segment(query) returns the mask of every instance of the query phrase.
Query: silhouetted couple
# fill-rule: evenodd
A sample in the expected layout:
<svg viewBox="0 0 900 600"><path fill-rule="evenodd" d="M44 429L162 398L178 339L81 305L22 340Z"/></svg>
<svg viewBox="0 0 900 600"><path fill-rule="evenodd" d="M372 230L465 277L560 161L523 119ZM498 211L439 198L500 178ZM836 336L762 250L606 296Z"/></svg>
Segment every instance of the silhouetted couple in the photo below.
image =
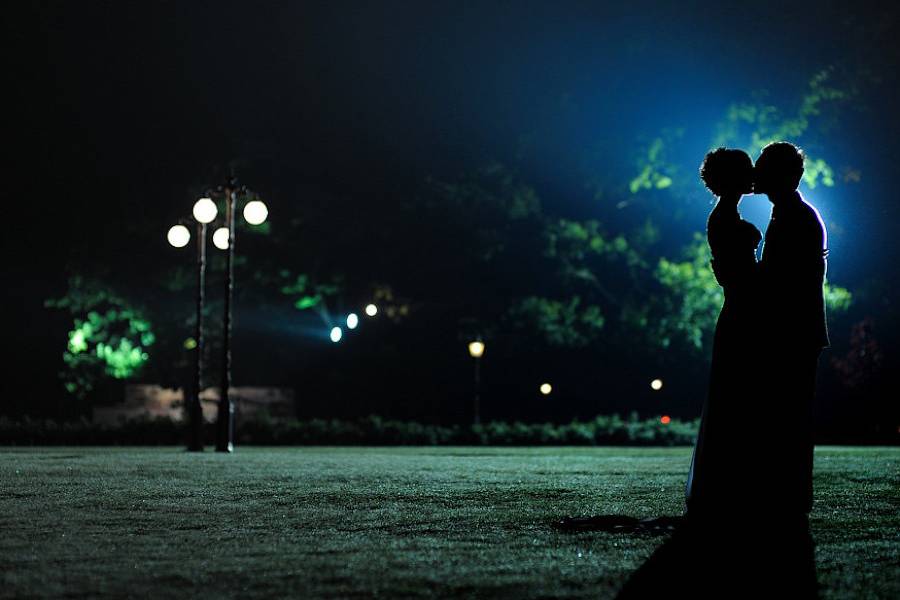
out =
<svg viewBox="0 0 900 600"><path fill-rule="evenodd" d="M811 510L813 451L811 413L818 355L828 345L823 293L826 258L826 234L820 215L797 191L804 170L802 153L792 144L780 142L765 146L755 165L744 151L720 148L707 155L700 170L701 179L718 199L707 223L714 275L724 291L725 300L716 327L709 384L687 486L687 519L719 519L741 515L771 517L806 514ZM740 217L738 206L742 196L750 192L766 194L773 206L760 261L756 258L761 236L757 228Z"/></svg>
<svg viewBox="0 0 900 600"><path fill-rule="evenodd" d="M818 213L797 191L804 169L802 152L789 142L766 145L755 164L742 150L720 148L706 155L700 171L701 180L718 199L709 217L707 230L713 271L726 296L715 330L709 386L688 478L684 522L673 535L631 578L620 596L643 597L662 592L669 576L692 582L686 592L704 592L722 597L751 597L790 587L796 596L807 597L816 595L812 539L809 533L808 514L812 506L813 445L811 415L818 355L827 344L823 291L827 252L825 228ZM766 194L773 206L760 261L756 252L762 237L757 227L742 219L738 209L743 194Z"/></svg>

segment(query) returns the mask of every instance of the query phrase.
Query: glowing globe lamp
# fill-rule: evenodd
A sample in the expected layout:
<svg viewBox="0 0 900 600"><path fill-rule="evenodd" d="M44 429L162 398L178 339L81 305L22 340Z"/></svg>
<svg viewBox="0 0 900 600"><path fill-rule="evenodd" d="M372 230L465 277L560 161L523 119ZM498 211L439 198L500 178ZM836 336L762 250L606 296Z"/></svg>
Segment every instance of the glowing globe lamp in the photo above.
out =
<svg viewBox="0 0 900 600"><path fill-rule="evenodd" d="M551 393L552 389L552 388L551 384L547 383L542 383L539 389L540 389L541 394L545 395L549 395Z"/></svg>
<svg viewBox="0 0 900 600"><path fill-rule="evenodd" d="M194 204L193 211L193 215L196 220L201 223L210 223L217 217L217 208L215 203L209 198L201 198Z"/></svg>
<svg viewBox="0 0 900 600"><path fill-rule="evenodd" d="M473 358L480 358L483 354L485 350L485 344L482 342L477 340L469 343L468 346L468 350L470 354Z"/></svg>
<svg viewBox="0 0 900 600"><path fill-rule="evenodd" d="M183 225L175 225L170 228L167 233L167 240L174 248L181 248L187 245L190 240L190 231Z"/></svg>
<svg viewBox="0 0 900 600"><path fill-rule="evenodd" d="M268 214L268 210L266 206L262 201L254 200L255 201L248 202L244 208L243 213L245 220L252 225L259 225L266 221Z"/></svg>
<svg viewBox="0 0 900 600"><path fill-rule="evenodd" d="M216 229L212 236L212 240L215 247L221 250L227 250L229 246L229 231L227 227L221 227Z"/></svg>

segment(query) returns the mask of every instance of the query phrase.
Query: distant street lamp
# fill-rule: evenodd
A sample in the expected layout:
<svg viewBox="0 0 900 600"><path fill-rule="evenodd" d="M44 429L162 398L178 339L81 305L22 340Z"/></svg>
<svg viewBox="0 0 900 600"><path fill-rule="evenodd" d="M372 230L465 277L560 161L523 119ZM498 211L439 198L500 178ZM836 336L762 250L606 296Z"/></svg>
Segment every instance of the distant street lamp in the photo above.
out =
<svg viewBox="0 0 900 600"><path fill-rule="evenodd" d="M202 388L203 360L203 318L206 258L206 225L215 219L217 212L216 205L208 198L200 198L194 205L192 212L197 224L197 275L195 343L193 348L196 352L196 359L194 387L189 396L185 393L185 398L190 426L190 432L188 446L188 451L203 451L202 431L203 427L203 416L200 395ZM183 225L179 224L170 228L167 233L167 240L173 247L180 248L184 247L190 242L190 231Z"/></svg>
<svg viewBox="0 0 900 600"><path fill-rule="evenodd" d="M211 222L216 218L218 211L216 204L211 200L213 199L207 197L198 199L194 205L193 210L193 215L196 220L201 223L207 224Z"/></svg>
<svg viewBox="0 0 900 600"><path fill-rule="evenodd" d="M212 238L213 244L217 249L224 250L228 250L229 237L229 233L227 227L218 227L213 233Z"/></svg>
<svg viewBox="0 0 900 600"><path fill-rule="evenodd" d="M468 343L468 350L470 355L474 360L474 390L473 413L473 423L476 425L480 424L480 362L485 350L485 344L480 339Z"/></svg>
<svg viewBox="0 0 900 600"><path fill-rule="evenodd" d="M258 200L253 200L246 204L243 211L243 216L248 223L252 225L261 225L267 218L268 214L268 210L265 204Z"/></svg>
<svg viewBox="0 0 900 600"><path fill-rule="evenodd" d="M180 224L171 227L167 234L167 240L169 244L176 248L181 248L187 245L190 240L190 232L188 228Z"/></svg>
<svg viewBox="0 0 900 600"><path fill-rule="evenodd" d="M214 243L219 249L227 250L223 334L223 363L221 389L217 416L216 439L216 452L232 452L234 445L234 404L230 395L232 359L231 353L232 313L234 282L235 231L235 212L239 193L244 196L251 194L245 186L238 186L236 179L232 178L218 189L225 201L225 226L218 229L214 235ZM268 209L262 201L255 199L246 203L243 212L244 218L250 225L259 225L266 221L268 214Z"/></svg>

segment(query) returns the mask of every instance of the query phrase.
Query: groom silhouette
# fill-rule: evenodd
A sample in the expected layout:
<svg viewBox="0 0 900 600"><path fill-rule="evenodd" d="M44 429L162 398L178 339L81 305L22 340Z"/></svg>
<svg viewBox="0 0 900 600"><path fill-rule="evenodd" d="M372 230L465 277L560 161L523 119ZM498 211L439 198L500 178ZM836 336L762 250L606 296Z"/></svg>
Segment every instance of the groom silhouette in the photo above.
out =
<svg viewBox="0 0 900 600"><path fill-rule="evenodd" d="M759 265L762 290L761 314L764 334L764 380L771 383L761 392L759 412L767 420L762 452L766 467L764 471L762 511L775 516L797 516L810 512L812 505L812 468L813 464L812 411L818 356L829 343L826 326L823 287L826 269L827 239L825 228L819 213L797 192L804 170L804 156L796 146L786 142L776 142L764 147L755 165L754 193L766 195L773 205L771 218L764 237L762 258Z"/></svg>

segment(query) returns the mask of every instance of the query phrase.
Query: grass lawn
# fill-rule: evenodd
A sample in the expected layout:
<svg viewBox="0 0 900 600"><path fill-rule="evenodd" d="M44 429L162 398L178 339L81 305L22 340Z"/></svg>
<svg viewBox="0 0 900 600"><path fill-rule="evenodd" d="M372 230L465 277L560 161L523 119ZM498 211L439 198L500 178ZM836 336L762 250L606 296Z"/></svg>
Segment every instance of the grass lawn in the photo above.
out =
<svg viewBox="0 0 900 600"><path fill-rule="evenodd" d="M466 595L484 597L610 597L665 538L631 534L598 532L562 533L549 525L561 516L621 513L638 517L680 513L690 449L588 448L241 448L234 455L190 454L174 448L0 448L0 597L122 596L141 597L389 597ZM823 597L900 598L900 448L826 448L816 452L816 503L811 520Z"/></svg>

